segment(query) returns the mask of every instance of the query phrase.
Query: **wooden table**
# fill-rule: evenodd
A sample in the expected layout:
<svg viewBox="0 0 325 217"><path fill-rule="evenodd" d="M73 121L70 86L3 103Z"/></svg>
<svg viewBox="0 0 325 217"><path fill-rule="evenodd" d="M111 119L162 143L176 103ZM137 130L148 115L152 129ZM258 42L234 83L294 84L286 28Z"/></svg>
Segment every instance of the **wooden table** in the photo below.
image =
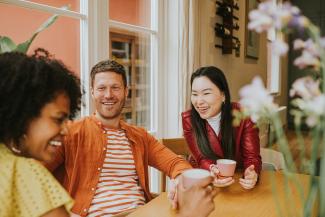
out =
<svg viewBox="0 0 325 217"><path fill-rule="evenodd" d="M235 179L235 183L229 187L219 189L219 193L215 198L215 210L208 217L264 217L287 216L291 217L296 216L302 216L302 205L298 191L292 182L288 182L289 188L285 188L284 176L282 172L262 171L259 182L255 188L251 190L244 190L237 181L241 174L236 174ZM172 210L168 201L166 192L162 194L142 207L138 208L135 212L127 216L132 217L172 217L176 216L176 212ZM303 197L306 197L306 192L309 185L309 176L301 174L291 174L298 177L300 183L303 187L305 192ZM289 194L285 193L285 189L289 189ZM282 215L278 215L280 211Z"/></svg>

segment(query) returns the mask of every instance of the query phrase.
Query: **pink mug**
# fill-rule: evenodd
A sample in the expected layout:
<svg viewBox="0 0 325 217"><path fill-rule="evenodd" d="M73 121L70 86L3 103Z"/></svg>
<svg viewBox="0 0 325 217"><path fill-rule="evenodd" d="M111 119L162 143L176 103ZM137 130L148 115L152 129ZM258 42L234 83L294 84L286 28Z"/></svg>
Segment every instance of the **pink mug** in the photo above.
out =
<svg viewBox="0 0 325 217"><path fill-rule="evenodd" d="M216 162L217 167L220 173L219 175L222 177L232 177L234 174L236 166L236 161L229 159L218 159Z"/></svg>
<svg viewBox="0 0 325 217"><path fill-rule="evenodd" d="M194 185L198 182L211 176L209 171L208 170L200 169L188 169L182 173L182 177L183 183L184 188L189 188Z"/></svg>

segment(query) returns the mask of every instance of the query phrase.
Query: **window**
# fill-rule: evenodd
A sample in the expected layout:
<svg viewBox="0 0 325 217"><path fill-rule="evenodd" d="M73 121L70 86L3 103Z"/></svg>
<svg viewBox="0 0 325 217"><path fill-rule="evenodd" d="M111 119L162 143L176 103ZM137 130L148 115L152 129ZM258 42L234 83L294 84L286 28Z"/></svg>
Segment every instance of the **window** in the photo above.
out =
<svg viewBox="0 0 325 217"><path fill-rule="evenodd" d="M280 70L280 57L273 52L272 49L271 43L278 39L282 39L282 34L280 33L276 33L275 29L268 30L267 37L267 87L271 94L278 94L280 91L280 75L281 71ZM273 0L273 4L276 4L276 0Z"/></svg>
<svg viewBox="0 0 325 217"><path fill-rule="evenodd" d="M127 77L129 93L124 110L123 109L124 118L127 122L141 126L151 131L155 131L151 121L151 115L153 111L153 104L151 100L152 95L150 95L152 85L151 80L154 79L156 73L152 67L153 61L158 52L154 49L157 35L155 28L155 24L150 21L156 20L156 16L155 9L151 6L155 5L155 1L147 0L127 0L123 1L117 0L109 0L109 34L110 42L109 44L110 50L109 54L111 59L115 60L124 66L127 72Z"/></svg>

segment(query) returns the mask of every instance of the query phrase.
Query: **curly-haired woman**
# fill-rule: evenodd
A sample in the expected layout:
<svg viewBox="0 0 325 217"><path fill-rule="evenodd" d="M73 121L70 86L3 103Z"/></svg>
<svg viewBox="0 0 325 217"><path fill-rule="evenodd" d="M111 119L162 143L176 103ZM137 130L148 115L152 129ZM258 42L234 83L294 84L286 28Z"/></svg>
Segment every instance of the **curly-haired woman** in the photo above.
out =
<svg viewBox="0 0 325 217"><path fill-rule="evenodd" d="M73 118L80 108L81 93L79 80L59 61L48 58L46 52L42 52L45 56L39 56L41 50L35 52L34 57L19 53L5 53L0 55L0 155L0 201L0 210L1 216L69 216L68 212L72 205L72 199L60 185L42 165L39 161L45 161L51 159L56 148L62 144L62 139L65 133L65 125L68 118Z"/></svg>

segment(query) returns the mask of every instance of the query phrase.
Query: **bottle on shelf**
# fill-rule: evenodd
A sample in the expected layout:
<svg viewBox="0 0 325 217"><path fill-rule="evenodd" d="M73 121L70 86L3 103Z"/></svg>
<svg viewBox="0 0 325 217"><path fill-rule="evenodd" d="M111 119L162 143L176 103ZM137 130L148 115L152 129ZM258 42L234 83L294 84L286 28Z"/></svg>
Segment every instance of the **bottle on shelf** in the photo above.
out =
<svg viewBox="0 0 325 217"><path fill-rule="evenodd" d="M232 24L229 24L228 22L221 24L216 23L216 27L218 25L222 25L228 29L231 30L229 29L235 30L239 30L239 26L238 22L233 21Z"/></svg>
<svg viewBox="0 0 325 217"><path fill-rule="evenodd" d="M222 4L224 5L220 5L217 9L217 10L216 14L224 18L229 17L231 17L236 20L240 20L239 19L236 15L235 17L232 12L233 12L233 11L232 7L226 4Z"/></svg>
<svg viewBox="0 0 325 217"><path fill-rule="evenodd" d="M222 38L227 38L231 37L231 33L230 29L229 29L223 25L221 24L216 23L215 29L215 33L217 37L218 36Z"/></svg>
<svg viewBox="0 0 325 217"><path fill-rule="evenodd" d="M216 3L218 6L222 6L226 5L232 7L234 9L239 10L239 7L238 2L234 2L233 4L228 4L230 3L224 2L216 1Z"/></svg>
<svg viewBox="0 0 325 217"><path fill-rule="evenodd" d="M236 40L240 40L239 39L231 34L231 30L224 25L217 23L216 22L215 31L216 36L223 38L231 38Z"/></svg>
<svg viewBox="0 0 325 217"><path fill-rule="evenodd" d="M234 30L239 30L239 26L238 22L233 22L232 27Z"/></svg>

